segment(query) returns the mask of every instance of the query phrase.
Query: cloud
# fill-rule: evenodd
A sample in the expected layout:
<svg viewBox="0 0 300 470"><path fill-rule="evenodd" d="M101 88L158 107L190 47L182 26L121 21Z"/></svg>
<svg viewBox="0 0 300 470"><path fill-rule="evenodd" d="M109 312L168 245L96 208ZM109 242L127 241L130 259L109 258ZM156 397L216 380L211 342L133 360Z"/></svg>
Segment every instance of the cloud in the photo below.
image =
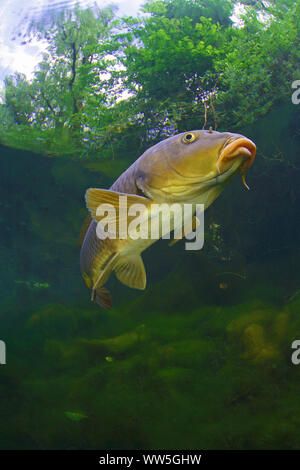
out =
<svg viewBox="0 0 300 470"><path fill-rule="evenodd" d="M144 0L65 0L32 0L29 2L22 0L1 0L0 11L0 17L6 19L1 21L0 28L0 83L4 80L5 76L17 72L24 73L28 78L32 77L34 69L41 59L43 51L45 50L45 44L34 40L29 44L22 44L24 41L24 36L32 19L46 18L50 10L60 9L64 7L71 7L78 3L83 7L91 7L96 4L100 7L114 3L118 5L120 15L135 15Z"/></svg>

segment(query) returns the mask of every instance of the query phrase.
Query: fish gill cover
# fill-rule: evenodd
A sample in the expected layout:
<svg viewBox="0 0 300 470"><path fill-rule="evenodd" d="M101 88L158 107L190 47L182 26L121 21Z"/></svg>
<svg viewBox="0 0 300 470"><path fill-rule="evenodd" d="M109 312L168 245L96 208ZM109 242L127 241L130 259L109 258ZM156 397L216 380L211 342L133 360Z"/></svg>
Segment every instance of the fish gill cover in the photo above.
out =
<svg viewBox="0 0 300 470"><path fill-rule="evenodd" d="M299 59L300 1L238 2L203 0L147 1L138 15L127 17L114 7L57 9L49 24L36 14L22 41L41 44L44 54L31 76L18 72L5 78L0 109L1 168L0 199L0 340L6 344L6 364L0 363L0 449L299 449L299 366L292 362L292 343L300 338L299 247L299 182L300 106L297 97L297 82L300 78ZM246 135L257 145L257 157L247 177L250 192L235 180L205 214L205 247L197 252L184 251L184 241L170 248L164 239L145 251L144 258L149 282L143 293L122 287L113 277L109 282L115 301L110 313L91 303L80 277L78 237L86 214L84 195L87 188L109 188L115 179L148 148L170 136L194 129L220 130ZM20 40L9 38L11 45Z"/></svg>

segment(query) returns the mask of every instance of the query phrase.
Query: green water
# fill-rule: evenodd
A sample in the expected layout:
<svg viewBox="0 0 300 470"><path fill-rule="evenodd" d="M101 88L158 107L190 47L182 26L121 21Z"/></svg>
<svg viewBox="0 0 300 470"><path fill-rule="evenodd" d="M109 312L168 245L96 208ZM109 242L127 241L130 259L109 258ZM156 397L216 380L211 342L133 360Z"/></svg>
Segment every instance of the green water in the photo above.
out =
<svg viewBox="0 0 300 470"><path fill-rule="evenodd" d="M0 366L0 449L196 449L295 449L300 447L299 427L300 421L299 391L300 367L291 363L292 341L300 339L299 164L299 140L294 131L299 116L298 107L285 105L275 109L243 132L257 143L258 155L247 179L251 191L246 191L237 178L207 212L205 218L207 235L203 250L196 252L186 252L182 241L170 249L166 240L157 243L143 254L149 283L145 292L130 290L112 278L109 283L114 303L112 311L103 310L89 301L89 294L80 277L78 235L86 213L83 197L87 187L109 187L114 178L81 161L44 157L2 146L0 161L1 226L0 239L0 339L6 342L7 364ZM279 148L293 165L264 159L263 155L274 155ZM111 173L120 171L111 161Z"/></svg>

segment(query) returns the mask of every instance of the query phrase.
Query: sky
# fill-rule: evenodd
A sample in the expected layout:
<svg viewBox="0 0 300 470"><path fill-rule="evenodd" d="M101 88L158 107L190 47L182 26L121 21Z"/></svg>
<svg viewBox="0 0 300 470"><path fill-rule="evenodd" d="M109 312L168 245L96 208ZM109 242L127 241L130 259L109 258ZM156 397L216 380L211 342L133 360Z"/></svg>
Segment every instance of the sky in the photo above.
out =
<svg viewBox="0 0 300 470"><path fill-rule="evenodd" d="M77 3L84 7L91 7L95 4L101 7L111 3L117 4L119 8L119 15L135 15L144 0L113 0L113 2L108 0L0 0L0 16L1 20L0 27L0 86L6 76L16 71L23 73L29 78L31 77L35 67L41 59L44 48L40 41L34 40L29 44L21 44L25 41L23 35L26 31L32 19L37 19L46 18L50 9L61 8L65 6L71 7Z"/></svg>
<svg viewBox="0 0 300 470"><path fill-rule="evenodd" d="M42 60L42 54L46 47L46 43L36 40L32 40L31 44L24 44L24 36L32 19L42 19L46 21L49 14L49 10L60 9L67 6L71 7L78 3L83 7L93 7L93 5L104 6L110 3L118 4L119 10L119 15L123 16L128 15L136 15L144 0L0 0L0 92L3 87L3 81L6 76L16 71L24 74L30 79L33 75L34 68Z"/></svg>

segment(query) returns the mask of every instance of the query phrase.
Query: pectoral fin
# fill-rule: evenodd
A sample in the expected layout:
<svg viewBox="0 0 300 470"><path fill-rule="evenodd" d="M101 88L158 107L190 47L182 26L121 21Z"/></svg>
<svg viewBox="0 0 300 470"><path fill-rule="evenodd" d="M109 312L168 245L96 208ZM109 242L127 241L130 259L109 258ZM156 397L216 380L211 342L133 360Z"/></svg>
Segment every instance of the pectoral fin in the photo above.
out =
<svg viewBox="0 0 300 470"><path fill-rule="evenodd" d="M87 190L85 197L87 207L92 217L95 221L100 222L105 218L105 224L114 229L111 230L117 234L120 234L121 227L127 227L137 214L131 215L128 214L130 207L135 204L143 205L145 208L145 212L150 206L153 201L142 196L126 194L102 189L91 188Z"/></svg>
<svg viewBox="0 0 300 470"><path fill-rule="evenodd" d="M146 274L144 266L142 259L140 255L137 255L129 257L121 257L118 262L115 268L115 272L118 279L124 284L130 287L143 290L146 286Z"/></svg>
<svg viewBox="0 0 300 470"><path fill-rule="evenodd" d="M199 219L195 216L194 215L190 223L190 226L186 226L185 231L183 227L182 229L181 236L178 238L172 240L169 244L170 247L180 240L181 240L187 235L192 232L196 230L200 223Z"/></svg>

